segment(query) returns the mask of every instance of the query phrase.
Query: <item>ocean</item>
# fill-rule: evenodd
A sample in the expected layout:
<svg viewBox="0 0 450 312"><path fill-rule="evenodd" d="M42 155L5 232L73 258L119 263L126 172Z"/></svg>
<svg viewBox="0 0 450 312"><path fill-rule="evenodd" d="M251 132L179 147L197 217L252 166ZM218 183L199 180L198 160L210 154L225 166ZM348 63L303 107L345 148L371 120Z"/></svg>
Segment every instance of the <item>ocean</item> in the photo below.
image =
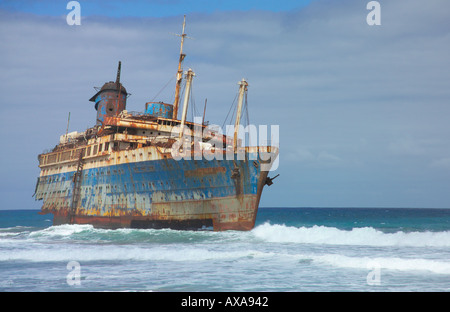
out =
<svg viewBox="0 0 450 312"><path fill-rule="evenodd" d="M450 209L322 208L260 208L255 228L249 232L228 231L224 232L196 231L119 229L115 230L96 229L89 225L68 225L52 226L52 215L40 215L34 210L0 211L0 292L77 292L81 291L168 292L429 292L446 292L450 290Z"/></svg>

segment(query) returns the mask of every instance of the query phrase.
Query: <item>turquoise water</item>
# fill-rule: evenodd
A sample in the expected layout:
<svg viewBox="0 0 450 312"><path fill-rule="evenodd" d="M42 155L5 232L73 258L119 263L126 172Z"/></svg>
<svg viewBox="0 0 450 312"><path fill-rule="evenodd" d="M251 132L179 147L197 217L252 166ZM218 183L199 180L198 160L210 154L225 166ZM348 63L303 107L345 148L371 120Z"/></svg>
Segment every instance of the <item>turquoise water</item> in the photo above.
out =
<svg viewBox="0 0 450 312"><path fill-rule="evenodd" d="M259 224L273 220L273 224L280 223L295 227L320 225L342 229L349 230L356 227L372 227L380 230L384 232L411 231L445 231L450 230L450 209L417 209L397 208L393 209L381 208L266 208L260 210L257 222Z"/></svg>
<svg viewBox="0 0 450 312"><path fill-rule="evenodd" d="M96 229L89 225L70 225L52 226L52 215L40 215L35 211L0 211L0 291L215 291L219 292L240 291L249 292L270 291L274 292L299 291L450 291L450 209L324 208L263 208L259 210L255 229L247 232L228 231L224 232L126 229L114 230Z"/></svg>

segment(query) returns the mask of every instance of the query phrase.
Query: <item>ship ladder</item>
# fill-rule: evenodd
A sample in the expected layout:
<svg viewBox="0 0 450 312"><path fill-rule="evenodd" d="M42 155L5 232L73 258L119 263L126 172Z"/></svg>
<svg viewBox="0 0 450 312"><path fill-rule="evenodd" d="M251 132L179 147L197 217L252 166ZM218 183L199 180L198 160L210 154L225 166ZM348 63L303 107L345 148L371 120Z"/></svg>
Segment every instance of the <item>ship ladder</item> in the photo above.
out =
<svg viewBox="0 0 450 312"><path fill-rule="evenodd" d="M70 224L74 224L74 219L78 203L80 198L81 190L81 185L83 166L83 152L84 150L82 149L79 154L79 158L78 160L76 173L74 175L73 180L74 184L73 188L72 201L70 211Z"/></svg>

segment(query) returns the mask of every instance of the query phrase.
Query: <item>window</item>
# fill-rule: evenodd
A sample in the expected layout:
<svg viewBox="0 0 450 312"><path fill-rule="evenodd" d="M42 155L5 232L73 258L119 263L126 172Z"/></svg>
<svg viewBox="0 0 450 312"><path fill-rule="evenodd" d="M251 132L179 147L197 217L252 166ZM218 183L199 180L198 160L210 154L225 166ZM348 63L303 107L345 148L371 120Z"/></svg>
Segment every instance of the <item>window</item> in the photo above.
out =
<svg viewBox="0 0 450 312"><path fill-rule="evenodd" d="M102 149L103 145L101 142L99 145L98 152L102 152Z"/></svg>

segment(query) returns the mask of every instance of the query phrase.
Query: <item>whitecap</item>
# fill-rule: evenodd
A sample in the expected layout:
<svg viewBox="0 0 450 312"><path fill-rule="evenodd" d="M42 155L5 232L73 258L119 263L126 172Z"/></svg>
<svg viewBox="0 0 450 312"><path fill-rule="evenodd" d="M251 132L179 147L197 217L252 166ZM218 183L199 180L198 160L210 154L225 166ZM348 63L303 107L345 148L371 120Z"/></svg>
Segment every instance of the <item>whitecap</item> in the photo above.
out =
<svg viewBox="0 0 450 312"><path fill-rule="evenodd" d="M313 255L311 257L315 263L319 263L326 264L338 267L349 268L354 268L366 270L371 270L375 268L382 270L386 269L391 270L405 271L410 273L413 271L427 271L438 274L450 274L450 262L431 259L410 258L390 257L376 257L372 258L368 257L352 257L334 254L330 254L326 255Z"/></svg>
<svg viewBox="0 0 450 312"><path fill-rule="evenodd" d="M296 227L276 224L272 225L266 222L252 230L252 234L257 238L268 242L291 243L316 244L345 245L385 246L404 246L427 247L450 247L450 231L438 232L407 232L385 233L379 230L369 227L355 228L351 230L342 230L337 228L324 226L302 227Z"/></svg>

